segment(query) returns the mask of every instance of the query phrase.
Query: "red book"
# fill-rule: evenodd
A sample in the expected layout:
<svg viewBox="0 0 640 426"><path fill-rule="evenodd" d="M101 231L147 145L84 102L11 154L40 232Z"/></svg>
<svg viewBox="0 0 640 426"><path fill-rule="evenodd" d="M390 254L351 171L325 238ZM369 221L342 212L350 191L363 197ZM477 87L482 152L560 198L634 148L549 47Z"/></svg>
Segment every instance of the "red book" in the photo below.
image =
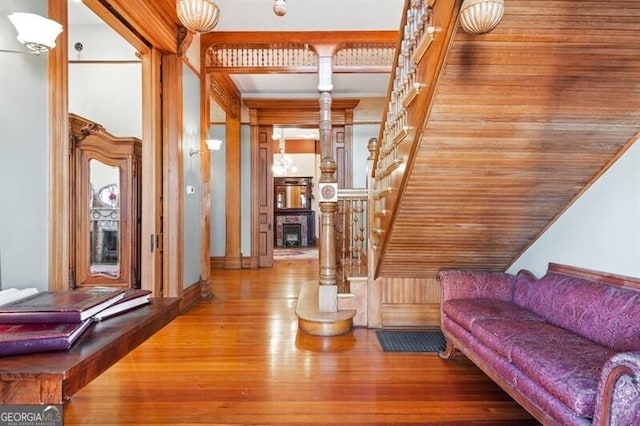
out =
<svg viewBox="0 0 640 426"><path fill-rule="evenodd" d="M102 320L125 312L140 306L151 302L151 296L152 292L150 290L138 289L126 289L124 297L114 304L96 314L93 318L96 320Z"/></svg>
<svg viewBox="0 0 640 426"><path fill-rule="evenodd" d="M91 288L90 289L46 292L40 292L33 295L5 305L0 306L0 324L51 323L80 323L122 299L125 293L123 289Z"/></svg>
<svg viewBox="0 0 640 426"><path fill-rule="evenodd" d="M51 323L39 324L0 324L0 356L39 352L54 350L68 350L73 344L89 327L93 321L89 319L83 322L77 323L63 323L55 324Z"/></svg>

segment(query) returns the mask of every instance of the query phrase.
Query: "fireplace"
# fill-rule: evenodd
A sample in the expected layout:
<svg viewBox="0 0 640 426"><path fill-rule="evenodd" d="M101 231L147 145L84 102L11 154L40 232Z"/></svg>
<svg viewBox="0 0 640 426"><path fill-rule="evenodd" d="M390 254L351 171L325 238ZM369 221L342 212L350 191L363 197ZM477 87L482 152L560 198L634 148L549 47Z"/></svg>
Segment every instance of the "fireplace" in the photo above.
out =
<svg viewBox="0 0 640 426"><path fill-rule="evenodd" d="M286 247L300 247L302 242L301 228L302 228L301 224L297 223L284 223L283 226L283 245Z"/></svg>
<svg viewBox="0 0 640 426"><path fill-rule="evenodd" d="M300 211L298 212L276 212L275 217L276 227L275 225L274 242L276 247L302 247L315 246L315 216L313 211Z"/></svg>

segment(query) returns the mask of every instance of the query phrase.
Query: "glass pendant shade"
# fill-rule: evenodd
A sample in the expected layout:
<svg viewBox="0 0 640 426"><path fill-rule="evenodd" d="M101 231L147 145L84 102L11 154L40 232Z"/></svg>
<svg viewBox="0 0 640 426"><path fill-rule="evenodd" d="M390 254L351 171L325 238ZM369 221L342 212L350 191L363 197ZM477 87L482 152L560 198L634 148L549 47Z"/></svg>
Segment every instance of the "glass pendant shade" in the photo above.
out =
<svg viewBox="0 0 640 426"><path fill-rule="evenodd" d="M204 142L206 142L207 146L210 151L215 151L220 150L222 144L222 140L218 139L208 139Z"/></svg>
<svg viewBox="0 0 640 426"><path fill-rule="evenodd" d="M206 33L212 31L218 23L220 16L220 10L215 0L178 0L177 5L177 15L182 24L188 29L194 32L201 33Z"/></svg>
<svg viewBox="0 0 640 426"><path fill-rule="evenodd" d="M461 24L464 30L469 33L476 34L481 34L489 32L497 26L502 18L504 13L504 0L465 0L462 5L460 14Z"/></svg>
<svg viewBox="0 0 640 426"><path fill-rule="evenodd" d="M287 7L286 0L275 0L273 7L273 10L276 16L283 16L285 15L287 11Z"/></svg>
<svg viewBox="0 0 640 426"><path fill-rule="evenodd" d="M18 41L30 49L37 52L45 51L55 47L56 45L55 41L57 37L63 30L63 26L57 22L35 14L27 13L13 13L7 16L18 33L17 37Z"/></svg>

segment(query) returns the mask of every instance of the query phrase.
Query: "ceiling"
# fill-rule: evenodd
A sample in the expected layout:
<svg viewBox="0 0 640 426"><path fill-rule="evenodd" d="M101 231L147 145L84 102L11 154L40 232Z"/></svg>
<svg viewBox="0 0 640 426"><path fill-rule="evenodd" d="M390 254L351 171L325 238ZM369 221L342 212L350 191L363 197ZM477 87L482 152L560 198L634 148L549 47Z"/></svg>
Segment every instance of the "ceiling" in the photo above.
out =
<svg viewBox="0 0 640 426"><path fill-rule="evenodd" d="M285 16L279 18L272 12L273 0L217 0L222 14L215 32L229 31L237 32L256 31L353 31L398 30L405 0L387 0L375 2L368 0L287 0L288 9ZM318 96L317 85L317 76L313 74L244 74L231 76L243 98L314 98ZM333 97L385 97L388 85L389 74L380 73L376 74L336 74L333 78ZM106 25L79 0L69 0L69 25ZM157 0L162 4L162 8L175 19L175 0Z"/></svg>

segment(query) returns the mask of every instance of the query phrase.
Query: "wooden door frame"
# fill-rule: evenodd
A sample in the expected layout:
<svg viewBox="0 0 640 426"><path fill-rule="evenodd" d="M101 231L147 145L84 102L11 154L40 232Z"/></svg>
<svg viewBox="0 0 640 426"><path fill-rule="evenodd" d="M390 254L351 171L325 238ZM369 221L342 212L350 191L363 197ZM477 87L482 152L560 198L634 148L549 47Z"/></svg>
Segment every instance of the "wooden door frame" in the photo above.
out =
<svg viewBox="0 0 640 426"><path fill-rule="evenodd" d="M318 99L244 99L244 104L249 110L251 133L251 178L252 200L255 200L254 188L258 188L260 176L258 168L258 138L259 126L269 126L280 125L290 127L318 127L320 122L320 108ZM345 157L351 159L352 155L353 139L352 141L353 111L358 104L360 100L348 99L337 99L332 101L332 125L345 127ZM249 264L253 268L257 268L259 263L259 240L258 229L260 220L256 203L252 201L251 216L251 256ZM352 162L344 162L348 169L344 171L348 176L352 176ZM268 220L273 225L273 210L272 208ZM269 168L272 163L272 157L268 161Z"/></svg>
<svg viewBox="0 0 640 426"><path fill-rule="evenodd" d="M151 47L119 19L98 0L84 0L85 4L119 34L140 52L142 63L143 96L142 109L143 146L142 155L142 184L145 189L142 194L141 270L142 288L152 290L156 296L162 296L162 255L160 249L162 222L162 203L161 199L162 179L162 118L161 99L162 85L160 74L162 56L159 50ZM70 251L75 249L70 240L71 209L70 205L69 182L70 147L68 117L68 31L63 31L58 40L58 46L48 53L48 88L50 153L49 158L49 290L65 290L70 288L69 269ZM68 29L68 9L66 1L48 0L48 15ZM155 247L151 251L151 240Z"/></svg>

